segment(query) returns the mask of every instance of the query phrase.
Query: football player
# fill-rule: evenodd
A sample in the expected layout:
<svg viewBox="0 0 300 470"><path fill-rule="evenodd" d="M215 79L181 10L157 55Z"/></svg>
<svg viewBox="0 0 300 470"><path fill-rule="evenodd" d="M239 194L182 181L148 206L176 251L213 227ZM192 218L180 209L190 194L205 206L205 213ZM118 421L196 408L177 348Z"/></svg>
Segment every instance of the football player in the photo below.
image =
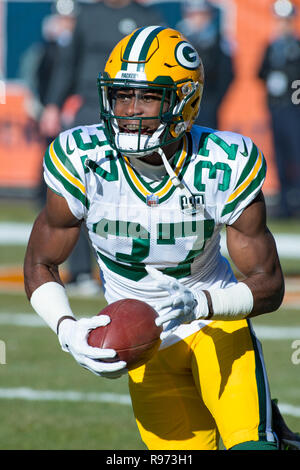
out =
<svg viewBox="0 0 300 470"><path fill-rule="evenodd" d="M203 65L194 47L176 30L157 26L139 28L118 43L108 59L104 72L98 79L101 119L96 125L74 128L61 133L50 146L44 158L44 174L48 189L47 204L35 221L28 245L24 267L26 293L33 307L58 336L62 349L72 354L79 364L100 376L115 378L127 372L126 362L105 362L116 355L115 350L94 348L87 344L87 335L91 329L108 324L111 319L103 315L77 320L71 310L58 268L67 258L75 244L82 223L86 224L104 280L105 297L108 303L124 298L135 298L150 303L159 313L158 324L164 327L160 350L147 364L129 372L129 386L136 420L142 438L149 449L217 449L220 434L226 449L277 449L277 439L272 426L272 405L261 346L253 331L250 318L279 309L284 293L284 280L273 237L266 225L266 212L262 189L266 172L265 159L260 149L246 136L192 125L199 112L204 82ZM220 253L220 230L226 229L228 252L244 279L238 282L228 262Z"/></svg>

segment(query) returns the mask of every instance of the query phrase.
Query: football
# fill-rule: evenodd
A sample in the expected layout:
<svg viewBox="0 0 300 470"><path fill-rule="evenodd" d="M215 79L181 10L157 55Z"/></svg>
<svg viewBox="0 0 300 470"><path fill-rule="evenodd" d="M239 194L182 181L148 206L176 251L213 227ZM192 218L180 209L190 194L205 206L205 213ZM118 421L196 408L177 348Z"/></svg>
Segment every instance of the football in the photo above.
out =
<svg viewBox="0 0 300 470"><path fill-rule="evenodd" d="M160 334L163 328L156 326L155 319L158 315L156 311L148 304L139 300L131 299L122 299L106 306L98 315L107 314L111 320L108 325L91 330L88 339L88 344L95 347L106 348L111 348L117 351L117 356L113 359L114 361L121 360L126 361L128 370L141 366L146 363L154 354L158 349L161 341Z"/></svg>

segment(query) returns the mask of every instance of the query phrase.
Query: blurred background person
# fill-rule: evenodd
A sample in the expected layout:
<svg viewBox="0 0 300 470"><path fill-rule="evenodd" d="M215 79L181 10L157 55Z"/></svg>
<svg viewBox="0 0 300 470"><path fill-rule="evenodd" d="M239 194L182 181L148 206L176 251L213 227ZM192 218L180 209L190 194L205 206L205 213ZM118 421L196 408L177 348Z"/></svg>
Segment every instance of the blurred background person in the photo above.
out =
<svg viewBox="0 0 300 470"><path fill-rule="evenodd" d="M133 0L97 0L91 3L81 3L78 11L73 35L69 44L58 49L52 73L50 77L45 98L45 107L40 120L40 128L43 135L57 135L62 129L83 125L90 125L99 122L99 101L96 83L99 73L103 71L108 55L117 42L138 27L150 25L158 25L163 23L162 17L156 8L144 5ZM66 285L69 291L74 290L78 293L87 294L97 293L99 289L98 282L93 279L91 250L88 239L83 228L78 241L69 259L69 269L70 279ZM70 90L81 101L77 111L65 126L62 120L62 110Z"/></svg>
<svg viewBox="0 0 300 470"><path fill-rule="evenodd" d="M197 50L204 64L205 76L205 84L199 116L196 124L216 129L219 128L218 119L218 112L223 100L234 77L233 66L229 42L223 37L220 24L221 20L221 13L220 9L207 0L184 0L182 4L182 19L176 26L194 46Z"/></svg>
<svg viewBox="0 0 300 470"><path fill-rule="evenodd" d="M276 18L276 24L275 37L271 40L263 54L262 62L258 74L265 84L267 104L270 114L273 137L275 157L280 185L280 199L277 210L273 212L275 217L287 217L300 215L300 106L292 101L293 90L292 83L300 78L300 41L295 31L295 23L296 9L289 0L277 0L272 7Z"/></svg>
<svg viewBox="0 0 300 470"><path fill-rule="evenodd" d="M38 123L43 114L46 104L46 98L51 80L55 80L54 71L54 66L59 49L66 47L70 44L72 37L75 21L74 14L60 14L56 12L45 17L42 23L42 42L34 43L23 55L20 66L20 76L24 81L32 94L31 105L31 110L32 116ZM45 127L40 134L44 142L45 149L56 136L60 128L53 129ZM38 202L39 206L43 206L46 199L46 187L43 177L41 173L41 181L36 198ZM65 98L72 94L72 84L71 82L65 92Z"/></svg>

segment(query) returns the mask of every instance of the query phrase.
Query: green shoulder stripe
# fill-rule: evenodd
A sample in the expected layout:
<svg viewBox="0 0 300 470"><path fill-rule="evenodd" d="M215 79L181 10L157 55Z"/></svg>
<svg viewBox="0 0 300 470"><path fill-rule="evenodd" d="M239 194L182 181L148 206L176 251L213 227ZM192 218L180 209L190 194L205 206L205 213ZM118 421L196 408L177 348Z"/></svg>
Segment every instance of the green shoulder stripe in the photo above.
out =
<svg viewBox="0 0 300 470"><path fill-rule="evenodd" d="M234 190L246 179L252 170L257 159L259 154L257 146L253 143L252 149L250 155L246 164L235 187Z"/></svg>
<svg viewBox="0 0 300 470"><path fill-rule="evenodd" d="M82 179L75 168L70 159L66 154L63 149L60 143L59 137L57 137L54 141L53 147L56 155L65 167L73 176L81 181L82 181Z"/></svg>
<svg viewBox="0 0 300 470"><path fill-rule="evenodd" d="M45 154L44 161L45 161L45 165L48 170L63 186L72 196L76 198L88 209L89 207L89 202L86 196L82 193L80 189L79 189L71 183L61 174L53 163L49 152L49 148L48 148Z"/></svg>
<svg viewBox="0 0 300 470"><path fill-rule="evenodd" d="M266 175L266 163L264 158L262 161L262 165L257 175L245 189L245 190L238 195L232 202L226 204L223 210L221 215L223 216L233 211L240 202L245 199L258 188L264 179Z"/></svg>

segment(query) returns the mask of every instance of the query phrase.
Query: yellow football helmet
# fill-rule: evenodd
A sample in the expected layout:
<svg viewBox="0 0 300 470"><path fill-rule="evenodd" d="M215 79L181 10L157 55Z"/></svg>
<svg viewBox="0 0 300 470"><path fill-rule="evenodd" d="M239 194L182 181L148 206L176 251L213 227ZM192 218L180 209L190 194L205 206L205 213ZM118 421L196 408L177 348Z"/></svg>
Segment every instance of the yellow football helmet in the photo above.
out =
<svg viewBox="0 0 300 470"><path fill-rule="evenodd" d="M98 87L100 103L101 117L105 124L106 135L112 147L124 154L130 156L141 157L150 153L157 148L181 139L184 133L190 130L199 113L204 81L204 72L201 60L196 50L181 33L173 29L159 26L141 27L124 38L116 45L107 61L104 72L98 79ZM114 101L115 91L122 89L140 88L150 88L160 92L162 97L159 115L149 118L132 116L135 121L139 120L139 132L129 134L120 132L117 120L125 119L125 116L118 116L114 114ZM160 123L157 130L151 136L142 134L141 128L143 119L158 119ZM164 102L168 104L166 109Z"/></svg>

